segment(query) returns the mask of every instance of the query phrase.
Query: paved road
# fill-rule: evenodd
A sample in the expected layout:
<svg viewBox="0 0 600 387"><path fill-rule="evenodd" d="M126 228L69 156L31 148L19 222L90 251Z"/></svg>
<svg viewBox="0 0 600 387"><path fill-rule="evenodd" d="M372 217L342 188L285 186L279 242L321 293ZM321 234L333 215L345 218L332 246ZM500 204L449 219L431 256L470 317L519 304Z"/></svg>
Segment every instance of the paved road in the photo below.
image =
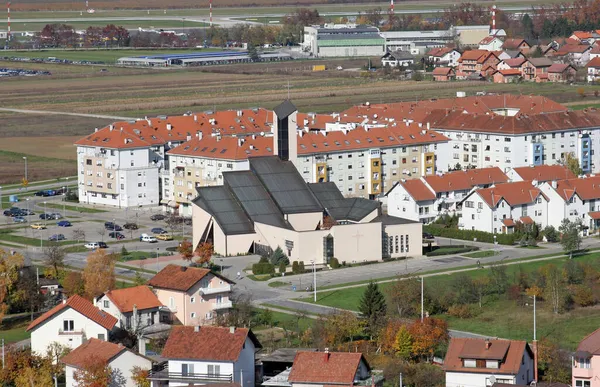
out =
<svg viewBox="0 0 600 387"><path fill-rule="evenodd" d="M36 110L24 109L4 108L0 108L0 111L22 113L28 114L59 115L76 116L83 117L104 119L111 120L133 120L136 118L127 117L113 116L93 114L76 113L68 112L52 111Z"/></svg>

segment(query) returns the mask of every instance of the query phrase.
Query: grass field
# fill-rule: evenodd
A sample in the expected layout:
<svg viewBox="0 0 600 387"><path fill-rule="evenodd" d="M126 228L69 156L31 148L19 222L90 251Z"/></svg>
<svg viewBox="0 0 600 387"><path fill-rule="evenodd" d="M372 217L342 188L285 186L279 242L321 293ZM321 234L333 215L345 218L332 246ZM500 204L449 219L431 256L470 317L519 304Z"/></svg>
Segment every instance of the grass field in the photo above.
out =
<svg viewBox="0 0 600 387"><path fill-rule="evenodd" d="M60 204L49 203L44 206L51 209L53 208L62 210L64 208L65 210L86 213L103 213L108 211L98 209L83 207L70 205L66 205L64 206Z"/></svg>
<svg viewBox="0 0 600 387"><path fill-rule="evenodd" d="M72 176L77 173L75 161L54 158L44 157L27 154L28 172L28 178L32 180L39 180L53 176L57 177L66 176ZM24 166L23 153L18 153L0 150L0 165L3 165L0 169L0 184L5 183L14 183L19 181L24 175Z"/></svg>
<svg viewBox="0 0 600 387"><path fill-rule="evenodd" d="M496 252L491 250L486 250L488 251L478 251L473 253L461 254L462 256L472 258L483 258L493 256L497 253Z"/></svg>
<svg viewBox="0 0 600 387"><path fill-rule="evenodd" d="M75 29L79 29L83 30L89 27L104 27L109 24L114 24L129 29L133 29L142 28L146 29L151 28L186 28L200 28L207 27L209 23L192 21L186 19L186 21L178 20L108 20L74 21L72 22L67 20L59 22L72 26ZM23 31L41 31L46 25L52 23L44 22L11 22L11 30L16 32ZM6 30L7 26L6 20L0 23L0 29Z"/></svg>
<svg viewBox="0 0 600 387"><path fill-rule="evenodd" d="M30 333L25 331L29 323L28 319L25 321L9 325L6 330L4 327L0 330L0 336L5 340L5 344L9 344L17 342L26 339L30 337Z"/></svg>

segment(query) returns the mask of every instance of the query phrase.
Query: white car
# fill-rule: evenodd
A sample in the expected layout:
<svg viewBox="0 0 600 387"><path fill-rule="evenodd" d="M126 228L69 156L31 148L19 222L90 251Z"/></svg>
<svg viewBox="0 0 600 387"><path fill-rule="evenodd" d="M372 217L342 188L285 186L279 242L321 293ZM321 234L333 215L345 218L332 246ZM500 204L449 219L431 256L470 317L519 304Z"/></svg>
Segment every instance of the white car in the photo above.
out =
<svg viewBox="0 0 600 387"><path fill-rule="evenodd" d="M95 242L89 242L84 245L85 248L90 249L98 249L99 247L99 243Z"/></svg>
<svg viewBox="0 0 600 387"><path fill-rule="evenodd" d="M156 238L156 237L145 234L142 234L140 238L140 241L145 242L151 243L155 243L159 241Z"/></svg>

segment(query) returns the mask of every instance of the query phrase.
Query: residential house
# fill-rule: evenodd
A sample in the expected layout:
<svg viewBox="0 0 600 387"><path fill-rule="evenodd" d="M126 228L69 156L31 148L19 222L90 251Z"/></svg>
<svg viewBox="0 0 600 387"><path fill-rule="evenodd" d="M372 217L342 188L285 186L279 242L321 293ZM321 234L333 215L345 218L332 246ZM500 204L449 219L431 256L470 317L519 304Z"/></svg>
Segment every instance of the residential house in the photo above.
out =
<svg viewBox="0 0 600 387"><path fill-rule="evenodd" d="M493 73L492 78L494 83L511 83L520 81L522 78L522 74L520 69L508 69L504 70L498 70Z"/></svg>
<svg viewBox="0 0 600 387"><path fill-rule="evenodd" d="M570 64L566 64L556 63L549 67L548 72L548 81L553 82L570 82L574 80L576 73L576 69Z"/></svg>
<svg viewBox="0 0 600 387"><path fill-rule="evenodd" d="M552 210L548 215L548 224L558 228L564 218L573 221L581 220L586 230L596 230L600 225L600 176L592 176L584 178L574 178L563 180L555 180L543 183L540 188L546 197L548 197L552 204Z"/></svg>
<svg viewBox="0 0 600 387"><path fill-rule="evenodd" d="M600 34L596 31L574 31L570 37L569 38L574 40L581 44L592 45L594 45L599 38L600 40Z"/></svg>
<svg viewBox="0 0 600 387"><path fill-rule="evenodd" d="M559 164L552 165L547 165L527 166L511 168L507 173L508 178L512 181L531 181L533 185L538 186L545 182L557 180L571 179L577 177L566 167Z"/></svg>
<svg viewBox="0 0 600 387"><path fill-rule="evenodd" d="M599 81L600 81L600 56L596 56L588 62L586 66L587 68L587 80L589 83L593 83Z"/></svg>
<svg viewBox="0 0 600 387"><path fill-rule="evenodd" d="M135 366L142 370L150 370L152 367L152 360L128 349L122 345L91 338L70 352L59 361L65 365L66 387L77 387L82 385L76 379L78 373L86 370L95 365L101 365L110 367L111 371L111 381L110 385L125 387L134 387L138 385L133 379L134 374L133 371Z"/></svg>
<svg viewBox="0 0 600 387"><path fill-rule="evenodd" d="M586 44L578 44L576 45L565 45L559 48L554 54L554 58L560 59L563 63L567 63L578 67L582 67L589 62L590 58L590 52L592 47Z"/></svg>
<svg viewBox="0 0 600 387"><path fill-rule="evenodd" d="M386 195L389 215L401 217L424 223L430 223L438 217L445 214L451 215L460 210L457 205L473 188L486 188L493 184L504 183L508 181L508 177L497 167L478 169L468 169L464 171L454 171L434 176L423 177L418 180L406 180L396 184Z"/></svg>
<svg viewBox="0 0 600 387"><path fill-rule="evenodd" d="M501 49L503 45L503 41L499 38L495 36L488 36L484 38L479 42L478 50L482 50L493 51L497 51Z"/></svg>
<svg viewBox="0 0 600 387"><path fill-rule="evenodd" d="M386 52L381 58L382 66L396 67L401 68L408 67L414 64L414 56L410 52L404 51L396 51L394 52Z"/></svg>
<svg viewBox="0 0 600 387"><path fill-rule="evenodd" d="M432 73L434 81L440 81L444 82L453 80L456 78L456 74L455 70L451 67L436 67L433 71Z"/></svg>
<svg viewBox="0 0 600 387"><path fill-rule="evenodd" d="M528 385L535 379L535 373L534 354L527 342L514 340L485 339L451 338L444 362L443 368L446 373L446 387L486 387L498 383L505 383L511 385Z"/></svg>
<svg viewBox="0 0 600 387"><path fill-rule="evenodd" d="M435 48L431 50L427 53L428 61L436 67L456 67L458 64L458 60L462 54L458 50L448 47L442 47L440 48Z"/></svg>
<svg viewBox="0 0 600 387"><path fill-rule="evenodd" d="M531 45L524 39L520 38L513 38L509 39L506 39L503 44L501 48L504 50L510 50L525 51L529 49L530 49Z"/></svg>
<svg viewBox="0 0 600 387"><path fill-rule="evenodd" d="M204 326L174 326L166 342L161 355L166 361L153 368L149 376L152 383L152 387L200 385L216 383L234 386L232 382L245 387L255 387L255 352L262 347L251 330L247 328Z"/></svg>
<svg viewBox="0 0 600 387"><path fill-rule="evenodd" d="M464 79L470 76L478 74L485 77L493 73L495 70L499 60L493 52L484 50L470 50L464 52L459 59L457 78Z"/></svg>
<svg viewBox="0 0 600 387"><path fill-rule="evenodd" d="M327 349L323 352L298 352L295 358L287 380L291 387L322 387L339 385L342 386L381 386L383 383L383 378L372 375L370 367L362 353L338 352L330 352Z"/></svg>
<svg viewBox="0 0 600 387"><path fill-rule="evenodd" d="M538 58L529 58L528 61L531 66L534 70L534 79L539 77L543 77L547 78L548 69L551 67L554 62L550 59L545 57Z"/></svg>
<svg viewBox="0 0 600 387"><path fill-rule="evenodd" d="M582 340L579 344L576 351L572 356L572 382L571 386L576 387L590 387L595 386L600 375L600 329L597 329Z"/></svg>
<svg viewBox="0 0 600 387"><path fill-rule="evenodd" d="M108 341L109 335L117 323L117 318L97 308L89 301L78 295L74 295L43 314L29 324L26 330L31 333L31 348L33 352L42 355L46 355L46 349L51 343L55 342L73 349L81 345L87 340L94 338Z"/></svg>
<svg viewBox="0 0 600 387"><path fill-rule="evenodd" d="M500 184L488 188L475 190L462 201L462 217L458 227L467 230L477 230L492 233L512 233L517 222L529 225L536 223L542 228L548 225L548 205L549 199L540 188L535 187L528 181Z"/></svg>
<svg viewBox="0 0 600 387"><path fill-rule="evenodd" d="M116 317L118 321L117 325L119 328L136 331L145 329L161 322L167 323L170 322L170 314L148 286L143 285L129 288L111 290L96 298L95 305L102 310Z"/></svg>
<svg viewBox="0 0 600 387"><path fill-rule="evenodd" d="M600 57L600 45L596 45L594 46L593 47L591 51L590 49L590 60L596 58L596 57Z"/></svg>
<svg viewBox="0 0 600 387"><path fill-rule="evenodd" d="M535 78L535 67L524 57L520 56L520 57L504 60L499 63L497 67L498 70L519 70L521 75L524 80L531 80Z"/></svg>
<svg viewBox="0 0 600 387"><path fill-rule="evenodd" d="M207 269L181 266L171 264L166 266L148 281L148 286L152 287L159 301L168 308L171 313L182 325L195 325L210 324L218 313L227 312L233 306L230 298L234 282Z"/></svg>

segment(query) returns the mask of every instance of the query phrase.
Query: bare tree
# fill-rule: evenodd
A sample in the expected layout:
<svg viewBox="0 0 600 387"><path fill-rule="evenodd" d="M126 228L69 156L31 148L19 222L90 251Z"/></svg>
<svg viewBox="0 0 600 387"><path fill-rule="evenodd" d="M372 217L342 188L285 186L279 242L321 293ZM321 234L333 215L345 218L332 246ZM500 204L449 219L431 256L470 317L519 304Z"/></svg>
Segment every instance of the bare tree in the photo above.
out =
<svg viewBox="0 0 600 387"><path fill-rule="evenodd" d="M85 239L85 231L82 229L77 229L73 230L73 239L74 239L78 240L77 241L78 244L80 240L84 241Z"/></svg>
<svg viewBox="0 0 600 387"><path fill-rule="evenodd" d="M106 229L104 228L100 228L102 229L98 229L97 232L101 237L101 241L105 240L103 239L105 234L106 234Z"/></svg>
<svg viewBox="0 0 600 387"><path fill-rule="evenodd" d="M62 268L64 265L64 260L66 253L64 249L60 245L56 243L50 243L45 246L44 250L45 262L44 260L45 265L50 266L54 269L55 278L58 278L59 274L59 268Z"/></svg>

